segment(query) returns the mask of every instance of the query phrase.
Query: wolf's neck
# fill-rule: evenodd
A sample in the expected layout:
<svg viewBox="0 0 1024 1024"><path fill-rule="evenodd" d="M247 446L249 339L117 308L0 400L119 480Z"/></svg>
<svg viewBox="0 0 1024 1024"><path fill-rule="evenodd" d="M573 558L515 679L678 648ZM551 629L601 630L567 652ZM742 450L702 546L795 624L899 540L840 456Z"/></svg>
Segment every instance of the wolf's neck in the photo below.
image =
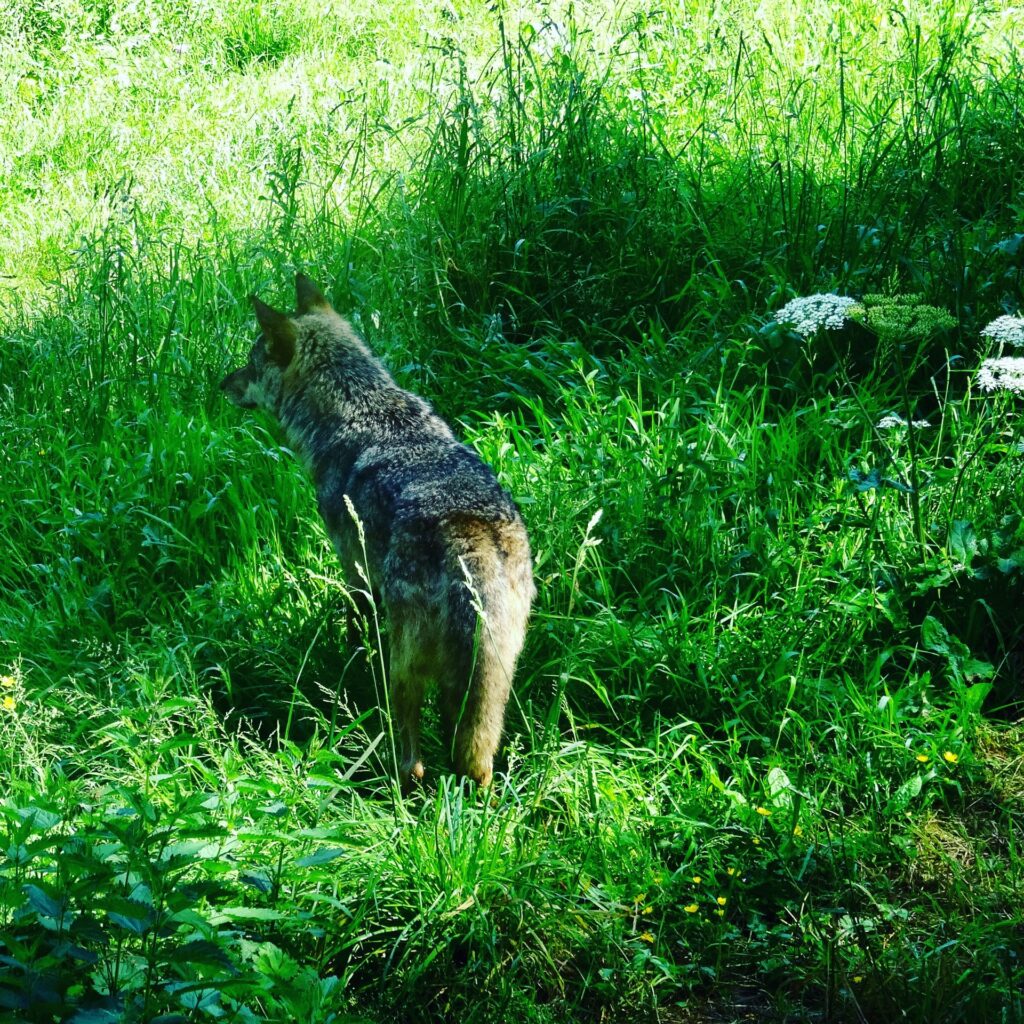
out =
<svg viewBox="0 0 1024 1024"><path fill-rule="evenodd" d="M408 432L414 424L434 419L427 403L388 380L355 394L342 387L320 391L316 394L298 393L285 402L280 417L291 447L299 454L315 478L319 476L325 463L330 463L332 473L347 469L368 447L389 441Z"/></svg>

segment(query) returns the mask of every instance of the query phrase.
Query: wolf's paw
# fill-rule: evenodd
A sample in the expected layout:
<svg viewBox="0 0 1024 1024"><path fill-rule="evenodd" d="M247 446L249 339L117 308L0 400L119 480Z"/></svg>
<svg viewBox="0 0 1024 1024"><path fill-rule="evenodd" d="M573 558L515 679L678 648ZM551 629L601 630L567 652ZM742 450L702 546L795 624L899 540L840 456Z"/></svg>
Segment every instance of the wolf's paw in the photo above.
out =
<svg viewBox="0 0 1024 1024"><path fill-rule="evenodd" d="M493 769L489 766L478 767L474 770L470 770L467 774L469 778L476 782L479 788L486 789L490 785L493 775Z"/></svg>
<svg viewBox="0 0 1024 1024"><path fill-rule="evenodd" d="M424 777L424 767L421 761L418 760L410 764L402 764L400 774L400 781L403 792L407 793L411 791L421 784Z"/></svg>

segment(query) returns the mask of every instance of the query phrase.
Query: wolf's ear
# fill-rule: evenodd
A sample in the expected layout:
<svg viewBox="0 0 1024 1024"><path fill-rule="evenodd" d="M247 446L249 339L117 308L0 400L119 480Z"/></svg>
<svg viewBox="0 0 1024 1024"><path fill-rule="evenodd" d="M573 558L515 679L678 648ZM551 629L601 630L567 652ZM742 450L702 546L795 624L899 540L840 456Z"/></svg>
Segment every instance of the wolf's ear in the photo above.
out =
<svg viewBox="0 0 1024 1024"><path fill-rule="evenodd" d="M298 273L295 278L297 307L297 313L304 314L317 310L331 309L330 304L315 284L302 273Z"/></svg>
<svg viewBox="0 0 1024 1024"><path fill-rule="evenodd" d="M288 317L262 302L259 298L254 295L249 296L265 339L269 358L282 368L287 367L294 357L296 348L296 333L294 324Z"/></svg>

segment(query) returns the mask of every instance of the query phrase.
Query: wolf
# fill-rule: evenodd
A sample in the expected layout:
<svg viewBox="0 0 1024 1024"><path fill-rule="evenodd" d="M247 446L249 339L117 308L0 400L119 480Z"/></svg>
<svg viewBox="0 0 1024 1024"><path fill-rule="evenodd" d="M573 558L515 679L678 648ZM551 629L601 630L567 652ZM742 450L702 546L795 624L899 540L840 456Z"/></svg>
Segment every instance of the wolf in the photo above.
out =
<svg viewBox="0 0 1024 1024"><path fill-rule="evenodd" d="M478 455L456 439L451 429L423 398L399 387L346 318L338 314L309 277L296 275L296 312L290 316L250 297L261 332L244 366L227 375L219 385L232 404L271 413L310 471L322 517L350 586L359 587L363 575L385 612L389 645L389 688L401 783L406 786L423 778L420 744L420 717L427 685L437 684L442 724L457 772L485 788L491 781L512 680L535 593L529 540L517 505Z"/></svg>

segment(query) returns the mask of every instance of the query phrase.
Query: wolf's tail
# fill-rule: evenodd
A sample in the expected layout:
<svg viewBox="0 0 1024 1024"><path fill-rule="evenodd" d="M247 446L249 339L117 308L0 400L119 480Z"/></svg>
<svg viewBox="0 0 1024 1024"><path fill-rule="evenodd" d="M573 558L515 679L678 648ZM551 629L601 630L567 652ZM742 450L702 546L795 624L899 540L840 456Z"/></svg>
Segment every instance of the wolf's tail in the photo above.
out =
<svg viewBox="0 0 1024 1024"><path fill-rule="evenodd" d="M454 674L442 692L442 708L449 727L456 770L485 786L492 780L494 758L501 739L505 710L518 657L521 651L534 590L529 545L521 522L477 524L476 530L461 529L456 542L448 547L458 564L450 566L450 622L455 643L460 649L462 669Z"/></svg>

